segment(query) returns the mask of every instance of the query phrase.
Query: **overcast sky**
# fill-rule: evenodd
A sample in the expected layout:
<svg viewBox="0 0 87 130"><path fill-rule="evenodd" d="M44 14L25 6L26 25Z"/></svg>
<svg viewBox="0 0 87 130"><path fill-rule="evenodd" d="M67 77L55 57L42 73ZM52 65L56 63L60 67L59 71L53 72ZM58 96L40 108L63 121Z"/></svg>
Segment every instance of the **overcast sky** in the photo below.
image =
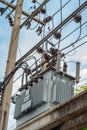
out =
<svg viewBox="0 0 87 130"><path fill-rule="evenodd" d="M0 81L3 81L4 77L7 60L8 51L10 42L12 28L9 25L8 19L5 18L6 14L10 13L9 12L9 10L1 17L0 15ZM24 26L23 28L20 32L19 43L18 47L19 46L17 54L17 59L18 59L22 56L35 45L41 40L41 37L38 37L36 33L36 29L32 31L30 30L26 30L26 29ZM75 50L68 55L66 55L66 61L79 61L81 64L81 68L80 73L81 81L84 80L77 86L87 83L87 48L87 44L86 44L79 48L80 49ZM63 15L62 13L63 20L73 12L79 5L79 0L71 0L71 1L63 10ZM50 0L50 1L47 5L47 16L52 15L60 8L58 0ZM60 48L62 48L75 41L79 35L80 31L80 30L78 30L66 39L61 42ZM62 37L66 36L68 33L72 31L80 25L79 23L75 23L72 19L72 22L65 27L63 30L63 27L61 32ZM15 105L11 105L11 111L9 121L9 129L7 130L12 130L14 124L15 127L15 121L13 120L14 106ZM30 7L34 5L31 2L31 0L24 0L24 5L23 9L30 13L34 10L30 8ZM70 62L68 65L68 72L69 74L73 74L73 72L75 76L75 64ZM59 13L54 16L54 27L56 27L59 23L60 25L60 13ZM81 28L81 34L80 38L86 35L87 35L87 23ZM87 18L87 9L86 9L81 13L82 19L82 23L86 22L87 21L86 16ZM20 82L18 81L14 83L13 92L14 93L16 92L19 86ZM46 35L49 33L48 28L50 26L52 30L52 23L50 23L50 24L46 26L46 30L44 35ZM79 46L82 42L87 41L87 37L84 38L84 39L79 42L78 43ZM37 24L36 22L32 22L32 28ZM16 73L15 78L16 79L19 75L20 71ZM62 0L63 5L69 0ZM86 1L87 0L81 0L81 4ZM54 38L52 41L56 43L57 42ZM3 7L3 4L0 3L0 7ZM40 3L44 0L38 0ZM21 53L20 55L19 49L20 48ZM68 50L73 49L73 47L72 47ZM43 16L41 16L41 19L43 19ZM41 25L37 25L37 27L39 26ZM7 0L9 1L11 0Z"/></svg>

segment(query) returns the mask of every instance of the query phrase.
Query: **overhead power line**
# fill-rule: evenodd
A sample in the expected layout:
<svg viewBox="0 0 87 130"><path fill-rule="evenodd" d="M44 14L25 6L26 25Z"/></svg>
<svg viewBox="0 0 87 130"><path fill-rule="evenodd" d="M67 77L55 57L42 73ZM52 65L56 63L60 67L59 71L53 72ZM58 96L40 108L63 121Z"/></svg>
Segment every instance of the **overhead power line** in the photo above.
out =
<svg viewBox="0 0 87 130"><path fill-rule="evenodd" d="M75 49L70 50L64 54L66 55L76 49L82 46L87 43L87 41L86 41L82 43L74 48Z"/></svg>
<svg viewBox="0 0 87 130"><path fill-rule="evenodd" d="M37 48L43 44L44 44L44 42L50 38L54 33L55 32L61 28L67 23L78 13L82 10L87 6L87 1L85 2L77 9L64 20L62 20L64 21L55 28L46 36L38 43L30 50L22 57L17 61L15 65L18 65L20 63L29 55L34 51L37 49L35 48Z"/></svg>

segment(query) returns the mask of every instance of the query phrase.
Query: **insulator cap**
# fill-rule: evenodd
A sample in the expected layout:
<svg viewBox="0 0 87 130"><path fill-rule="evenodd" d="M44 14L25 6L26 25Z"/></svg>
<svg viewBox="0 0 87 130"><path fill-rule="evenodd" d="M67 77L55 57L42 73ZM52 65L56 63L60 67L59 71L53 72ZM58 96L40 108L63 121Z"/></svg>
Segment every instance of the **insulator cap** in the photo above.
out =
<svg viewBox="0 0 87 130"><path fill-rule="evenodd" d="M35 31L38 33L39 36L42 32L42 27L37 27L39 28Z"/></svg>
<svg viewBox="0 0 87 130"><path fill-rule="evenodd" d="M54 55L59 51L56 49L51 47L50 49L50 53L53 55Z"/></svg>
<svg viewBox="0 0 87 130"><path fill-rule="evenodd" d="M4 12L5 8L0 7L0 11L1 13Z"/></svg>
<svg viewBox="0 0 87 130"><path fill-rule="evenodd" d="M44 57L46 60L50 60L50 58L51 56L46 53L45 52Z"/></svg>
<svg viewBox="0 0 87 130"><path fill-rule="evenodd" d="M50 22L52 19L52 17L50 16L46 17L48 18L43 19L43 22L46 23Z"/></svg>
<svg viewBox="0 0 87 130"><path fill-rule="evenodd" d="M77 23L81 22L82 18L81 15L77 15L74 17L74 21Z"/></svg>
<svg viewBox="0 0 87 130"><path fill-rule="evenodd" d="M54 36L56 39L60 39L61 37L61 33L60 32L56 32L55 31Z"/></svg>
<svg viewBox="0 0 87 130"><path fill-rule="evenodd" d="M8 18L10 25L11 26L15 25L14 24L12 20L12 17L10 15Z"/></svg>
<svg viewBox="0 0 87 130"><path fill-rule="evenodd" d="M36 0L32 0L32 3L36 3L38 1Z"/></svg>
<svg viewBox="0 0 87 130"><path fill-rule="evenodd" d="M67 72L67 63L65 61L63 67L63 72Z"/></svg>
<svg viewBox="0 0 87 130"><path fill-rule="evenodd" d="M39 53L43 53L45 51L40 47L38 48L37 49L38 54Z"/></svg>
<svg viewBox="0 0 87 130"><path fill-rule="evenodd" d="M43 8L39 11L43 14L47 13L45 12L47 11Z"/></svg>

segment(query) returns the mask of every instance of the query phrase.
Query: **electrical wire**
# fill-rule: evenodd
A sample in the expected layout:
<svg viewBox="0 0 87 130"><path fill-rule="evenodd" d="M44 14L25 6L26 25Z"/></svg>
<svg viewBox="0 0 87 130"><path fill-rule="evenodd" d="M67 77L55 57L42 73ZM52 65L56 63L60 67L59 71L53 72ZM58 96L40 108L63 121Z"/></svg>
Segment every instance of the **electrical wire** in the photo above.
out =
<svg viewBox="0 0 87 130"><path fill-rule="evenodd" d="M83 43L76 47L74 48L76 49L87 43L87 42L83 42ZM73 49L69 51L64 54L64 56L73 51L75 49ZM68 47L67 46L67 48L68 48Z"/></svg>
<svg viewBox="0 0 87 130"><path fill-rule="evenodd" d="M78 27L70 33L60 40L63 41L64 40L71 35L80 28L86 24L87 24L87 21L86 21ZM81 32L78 37L77 42L79 40ZM60 42L56 42L58 43L54 44L55 46Z"/></svg>
<svg viewBox="0 0 87 130"><path fill-rule="evenodd" d="M74 53L70 55L66 55L68 56L72 56L76 54L76 49L75 51L74 43L78 42L78 41L81 36L82 29L81 26L81 21L80 24L80 30L79 35L75 42L71 43L74 50Z"/></svg>
<svg viewBox="0 0 87 130"><path fill-rule="evenodd" d="M60 51L62 51L66 49L67 49L72 46L71 44L61 49ZM87 38L87 35L84 36L77 41L79 41L85 38L86 36ZM77 43L73 43L73 45L75 44Z"/></svg>
<svg viewBox="0 0 87 130"><path fill-rule="evenodd" d="M87 41L85 42L84 42L78 46L74 48L76 49L82 46L87 43ZM64 56L73 51L75 49L73 49L69 51L64 54ZM23 75L21 75L13 82L15 82ZM87 36L87 35L86 34L86 36ZM67 47L68 49L68 46ZM63 49L64 51L64 48ZM40 58L39 57L39 59L40 59ZM34 64L33 63L33 65L34 65ZM31 67L30 66L30 68L31 68Z"/></svg>
<svg viewBox="0 0 87 130"><path fill-rule="evenodd" d="M37 4L39 4L39 5L41 4L37 1L36 0Z"/></svg>
<svg viewBox="0 0 87 130"><path fill-rule="evenodd" d="M4 91L6 86L7 86L11 79L19 68L20 68L23 63L20 64L20 65L15 68L15 69L11 71L11 73L7 75L7 78L6 76L0 87L3 86Z"/></svg>
<svg viewBox="0 0 87 130"><path fill-rule="evenodd" d="M74 45L72 45L72 46L74 50L72 51L74 51L73 54L67 54L67 56L73 56L77 53L76 52Z"/></svg>
<svg viewBox="0 0 87 130"><path fill-rule="evenodd" d="M61 51L62 51L66 49L67 49L72 46L71 44L60 50ZM79 39L79 41L83 40L86 36L87 38L87 35L83 36L83 37ZM42 59L42 55L38 60L37 58L37 62L38 62ZM35 65L35 61L30 67L31 68ZM75 43L74 42L74 44L75 44ZM35 53L36 55L36 52Z"/></svg>
<svg viewBox="0 0 87 130"><path fill-rule="evenodd" d="M18 76L13 82L14 83L21 78L23 74L22 74Z"/></svg>
<svg viewBox="0 0 87 130"><path fill-rule="evenodd" d="M62 0L60 0L60 10L61 8L60 13L60 23L62 23ZM60 45L60 37L59 40L58 49L59 51ZM60 28L60 33L61 35L62 28Z"/></svg>
<svg viewBox="0 0 87 130"><path fill-rule="evenodd" d="M38 60L37 58L37 62L40 62L41 58L42 60L42 55ZM34 63L29 67L33 67L35 65L35 61Z"/></svg>
<svg viewBox="0 0 87 130"><path fill-rule="evenodd" d="M81 4L81 1L80 0L78 1L79 3L79 8Z"/></svg>
<svg viewBox="0 0 87 130"><path fill-rule="evenodd" d="M86 22L87 24L87 21L85 22L81 25L81 22L80 25L77 29L74 30L76 30L80 28L80 33L76 41L74 42L78 41L81 35L81 28ZM64 40L65 39L75 31L73 31L70 33L58 42L54 45L57 46L55 45L59 44L59 42ZM71 19L63 28L63 29L71 22L72 22L73 19ZM83 13L84 10L86 9L82 10ZM81 13L81 12L80 11L80 13Z"/></svg>
<svg viewBox="0 0 87 130"><path fill-rule="evenodd" d="M59 11L60 13L61 8L63 9L71 0L70 0L68 1L60 8L60 9L55 12L52 16L53 18Z"/></svg>
<svg viewBox="0 0 87 130"><path fill-rule="evenodd" d="M76 49L82 46L87 43L87 41L86 41L81 44L75 47L75 50ZM69 51L64 54L65 55L66 55L74 50L74 49L73 49Z"/></svg>
<svg viewBox="0 0 87 130"><path fill-rule="evenodd" d="M67 23L61 28L63 29L70 24L73 20L72 18L68 23ZM86 9L85 7L84 9L80 11L80 14ZM56 44L58 44L57 42ZM86 22L87 22L87 21L86 20ZM84 21L84 23L85 23L85 22Z"/></svg>
<svg viewBox="0 0 87 130"><path fill-rule="evenodd" d="M32 55L33 56L29 56L24 62L26 62L32 59L36 60L35 61L36 69L36 73L38 73L38 69L37 65L38 67L36 57Z"/></svg>
<svg viewBox="0 0 87 130"><path fill-rule="evenodd" d="M38 22L34 27L31 28L31 27L28 29L33 30L36 28L38 28L36 27L40 24ZM37 18L40 20L40 13L39 13Z"/></svg>
<svg viewBox="0 0 87 130"><path fill-rule="evenodd" d="M36 27L37 29L38 23L33 27L29 27L30 30L34 30Z"/></svg>
<svg viewBox="0 0 87 130"><path fill-rule="evenodd" d="M45 27L46 26L43 26L43 32L42 39L45 35L45 30L46 32ZM47 12L47 8L45 4L45 8L46 12L44 15L44 20L46 18Z"/></svg>
<svg viewBox="0 0 87 130"><path fill-rule="evenodd" d="M54 18L52 18L52 31L54 28Z"/></svg>
<svg viewBox="0 0 87 130"><path fill-rule="evenodd" d="M19 46L18 44L18 49L20 56L21 58L22 56L22 54Z"/></svg>
<svg viewBox="0 0 87 130"><path fill-rule="evenodd" d="M80 82L84 82L82 81L87 80L87 78L85 78L79 81Z"/></svg>
<svg viewBox="0 0 87 130"><path fill-rule="evenodd" d="M5 88L8 84L18 69L23 68L22 65L25 64L28 66L29 66L27 63L23 62L15 68L14 67L14 71L13 69L10 74L6 75L8 76L6 77L5 78L1 85L0 86L1 88L3 86L4 91L5 89ZM32 72L31 75L32 77Z"/></svg>

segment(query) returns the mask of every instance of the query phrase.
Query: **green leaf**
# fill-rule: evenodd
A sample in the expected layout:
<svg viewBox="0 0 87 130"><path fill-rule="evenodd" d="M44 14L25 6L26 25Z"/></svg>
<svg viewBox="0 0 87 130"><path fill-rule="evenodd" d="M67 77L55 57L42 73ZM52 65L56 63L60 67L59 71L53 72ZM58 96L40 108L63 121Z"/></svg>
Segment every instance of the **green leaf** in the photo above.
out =
<svg viewBox="0 0 87 130"><path fill-rule="evenodd" d="M87 130L87 126L86 128L80 129L83 130Z"/></svg>

